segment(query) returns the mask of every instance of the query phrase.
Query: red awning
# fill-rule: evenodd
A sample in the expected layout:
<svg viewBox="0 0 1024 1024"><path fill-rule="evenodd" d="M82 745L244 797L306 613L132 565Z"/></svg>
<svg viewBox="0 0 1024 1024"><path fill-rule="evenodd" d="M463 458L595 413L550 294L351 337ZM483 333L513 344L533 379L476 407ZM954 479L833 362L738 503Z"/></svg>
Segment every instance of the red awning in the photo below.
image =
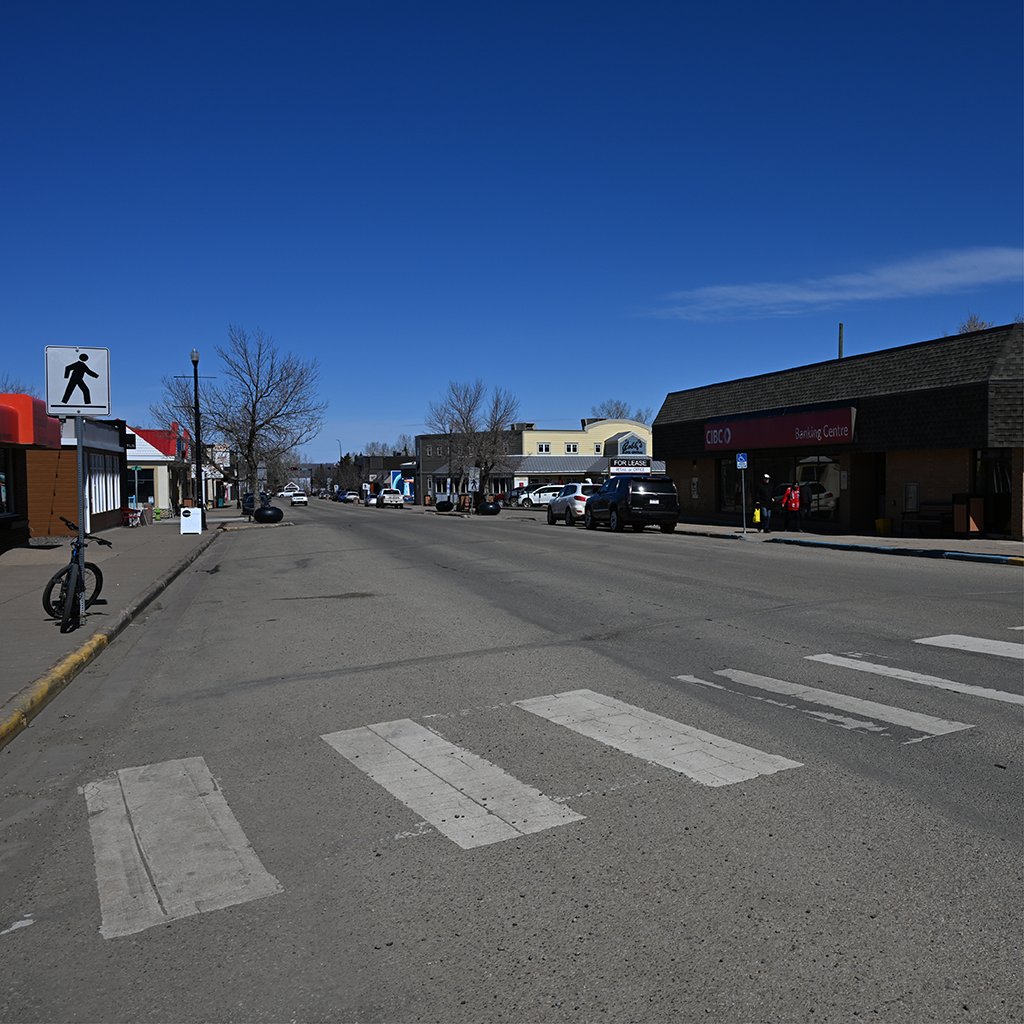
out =
<svg viewBox="0 0 1024 1024"><path fill-rule="evenodd" d="M47 415L45 402L29 395L17 394L0 394L0 443L39 448L59 449L61 445L61 432L59 419Z"/></svg>

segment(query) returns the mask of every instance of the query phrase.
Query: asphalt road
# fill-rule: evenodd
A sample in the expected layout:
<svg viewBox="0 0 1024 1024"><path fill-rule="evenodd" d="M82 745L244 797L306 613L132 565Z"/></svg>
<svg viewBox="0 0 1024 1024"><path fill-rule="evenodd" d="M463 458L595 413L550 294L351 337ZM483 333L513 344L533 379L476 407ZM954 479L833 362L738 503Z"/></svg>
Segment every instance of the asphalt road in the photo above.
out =
<svg viewBox="0 0 1024 1024"><path fill-rule="evenodd" d="M226 534L0 756L0 1018L4 1021L1018 1021L1022 1018L1022 672L1022 589L1019 569L691 537L571 530L520 514L468 519L317 503L286 512L294 528ZM1016 646L978 651L917 642L950 634Z"/></svg>

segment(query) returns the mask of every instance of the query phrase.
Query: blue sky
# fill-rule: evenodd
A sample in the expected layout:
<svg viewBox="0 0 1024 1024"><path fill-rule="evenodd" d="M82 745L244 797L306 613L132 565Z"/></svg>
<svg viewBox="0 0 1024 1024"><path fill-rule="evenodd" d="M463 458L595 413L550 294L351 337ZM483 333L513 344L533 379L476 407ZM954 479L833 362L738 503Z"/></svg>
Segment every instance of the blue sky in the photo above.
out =
<svg viewBox="0 0 1024 1024"><path fill-rule="evenodd" d="M319 360L328 422L305 454L319 460L421 429L427 403L453 379L501 384L519 397L522 420L570 427L607 397L657 409L668 391L833 357L842 320L847 355L954 333L970 312L1002 324L1022 315L1022 26L1019 0L880 3L486 2L71 4L8 0L0 34L3 229L0 235L0 369L42 389L45 345L99 345L111 351L113 414L145 427L163 375L192 372L188 352L197 345L209 374L229 324L264 330L284 349Z"/></svg>

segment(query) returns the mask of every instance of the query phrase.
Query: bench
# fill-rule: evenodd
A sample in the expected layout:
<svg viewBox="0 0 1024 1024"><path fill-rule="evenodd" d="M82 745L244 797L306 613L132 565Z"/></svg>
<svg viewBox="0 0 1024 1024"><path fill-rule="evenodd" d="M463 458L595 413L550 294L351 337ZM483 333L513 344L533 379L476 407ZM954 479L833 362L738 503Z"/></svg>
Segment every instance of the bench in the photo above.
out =
<svg viewBox="0 0 1024 1024"><path fill-rule="evenodd" d="M914 529L916 536L951 536L953 532L953 508L951 502L935 501L922 501L917 511L905 511L902 516L901 531L903 536L907 536L908 527Z"/></svg>

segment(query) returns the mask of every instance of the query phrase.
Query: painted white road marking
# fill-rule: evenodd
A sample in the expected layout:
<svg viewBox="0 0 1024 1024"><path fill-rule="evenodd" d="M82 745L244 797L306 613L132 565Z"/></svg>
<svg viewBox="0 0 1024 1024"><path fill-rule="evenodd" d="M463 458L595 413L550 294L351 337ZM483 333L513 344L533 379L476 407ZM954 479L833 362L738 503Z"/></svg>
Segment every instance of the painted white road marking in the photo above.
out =
<svg viewBox="0 0 1024 1024"><path fill-rule="evenodd" d="M12 925L0 932L0 936L6 935L30 926L35 923L31 916L31 915L26 914L19 920L13 923Z"/></svg>
<svg viewBox="0 0 1024 1024"><path fill-rule="evenodd" d="M758 694L742 694L752 699L790 710L795 710L814 718L835 725L846 730L887 734L887 727L863 718L855 718L830 712L816 710L812 708L804 708L790 702ZM678 681L693 683L712 689L716 689L736 695L736 691L720 684L690 675L682 675L674 677Z"/></svg>
<svg viewBox="0 0 1024 1024"><path fill-rule="evenodd" d="M826 654L807 656L807 660L815 661L877 675L884 676L977 697L1018 705L1024 705L1024 696L1017 694L990 688L976 686L942 678L893 667L866 662L856 659Z"/></svg>
<svg viewBox="0 0 1024 1024"><path fill-rule="evenodd" d="M517 707L642 760L663 766L707 786L723 786L791 768L801 767L801 763L739 744L586 689L572 691L514 702Z"/></svg>
<svg viewBox="0 0 1024 1024"><path fill-rule="evenodd" d="M982 653L1020 660L1024 660L1024 644L993 640L963 635L951 634L925 638L915 639L915 643L965 651L975 653Z"/></svg>
<svg viewBox="0 0 1024 1024"><path fill-rule="evenodd" d="M407 719L327 734L322 737L335 750L463 849L470 849L581 820L585 817L543 795L540 791L513 778L497 766L451 743L433 731Z"/></svg>
<svg viewBox="0 0 1024 1024"><path fill-rule="evenodd" d="M738 670L726 669L714 673L747 686L787 695L812 704L821 705L852 713L870 720L879 720L918 731L932 737L972 728L970 724L942 719L892 706Z"/></svg>
<svg viewBox="0 0 1024 1024"><path fill-rule="evenodd" d="M139 767L122 769L109 777L86 785L83 790L88 808L102 918L100 933L106 938L129 935L167 921L222 908L281 892L281 885L263 867L200 756Z"/></svg>

